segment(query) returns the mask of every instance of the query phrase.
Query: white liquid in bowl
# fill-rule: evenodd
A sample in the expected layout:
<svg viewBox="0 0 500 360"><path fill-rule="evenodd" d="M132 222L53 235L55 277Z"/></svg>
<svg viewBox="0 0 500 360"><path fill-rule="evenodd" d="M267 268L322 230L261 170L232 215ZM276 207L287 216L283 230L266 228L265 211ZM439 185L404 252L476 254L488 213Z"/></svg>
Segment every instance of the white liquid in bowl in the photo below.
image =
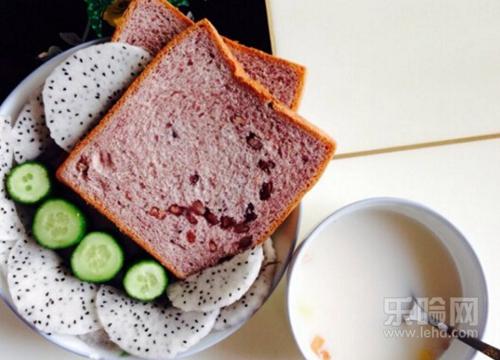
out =
<svg viewBox="0 0 500 360"><path fill-rule="evenodd" d="M308 359L333 359L337 360L354 359L412 360L437 359L443 354L449 345L449 340L434 334L429 336L430 326L398 324L399 311L388 311L384 308L389 302L394 310L399 300L405 309L412 304L399 299L412 296L445 299L444 312L448 317L450 297L460 297L462 293L460 279L453 260L444 246L426 227L403 215L385 210L370 208L348 214L329 224L312 238L298 257L290 280L289 299L289 309L292 326L299 345ZM439 310L439 302L429 309Z"/></svg>

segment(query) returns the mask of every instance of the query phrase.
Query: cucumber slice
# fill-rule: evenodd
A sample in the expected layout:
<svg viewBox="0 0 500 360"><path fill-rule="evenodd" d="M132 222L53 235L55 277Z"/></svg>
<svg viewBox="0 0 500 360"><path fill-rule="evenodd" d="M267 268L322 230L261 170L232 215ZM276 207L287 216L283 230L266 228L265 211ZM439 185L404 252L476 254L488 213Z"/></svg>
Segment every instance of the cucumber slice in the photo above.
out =
<svg viewBox="0 0 500 360"><path fill-rule="evenodd" d="M124 254L122 249L111 235L103 232L93 232L86 235L74 251L71 258L71 268L76 277L84 281L96 283L106 282L114 278L121 269L123 265L124 258Z"/></svg>
<svg viewBox="0 0 500 360"><path fill-rule="evenodd" d="M34 204L47 197L51 190L51 182L49 174L45 166L37 162L26 162L14 167L8 174L6 180L6 188L9 195L15 202L26 204Z"/></svg>
<svg viewBox="0 0 500 360"><path fill-rule="evenodd" d="M33 234L36 240L43 246L50 249L60 249L69 247L74 245L81 241L86 231L86 220L84 215L77 207L65 200L61 199L50 199L43 203L36 211L33 222Z"/></svg>
<svg viewBox="0 0 500 360"><path fill-rule="evenodd" d="M168 283L168 278L165 269L157 262L153 260L144 260L137 263L128 269L123 281L124 288L129 296L140 301L151 301L164 294Z"/></svg>

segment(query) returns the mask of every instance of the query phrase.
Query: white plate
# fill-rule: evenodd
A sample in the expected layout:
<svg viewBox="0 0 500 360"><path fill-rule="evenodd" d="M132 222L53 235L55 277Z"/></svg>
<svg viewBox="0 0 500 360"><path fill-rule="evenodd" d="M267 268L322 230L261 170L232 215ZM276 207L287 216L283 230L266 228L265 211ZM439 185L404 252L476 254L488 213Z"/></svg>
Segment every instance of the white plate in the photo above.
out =
<svg viewBox="0 0 500 360"><path fill-rule="evenodd" d="M23 80L5 100L0 107L0 115L16 118L20 110L30 96L43 85L46 78L56 66L69 56L80 49L87 47L98 41L93 41L78 46L68 50L45 63ZM5 280L0 275L0 296L16 315L35 331L53 343L73 353L93 359L119 360L124 358L120 354L103 348L90 347L75 336L47 335L38 331L25 321L17 312L10 298ZM278 265L273 284L273 290L282 277L291 257L297 238L300 212L300 208L296 208L272 236L277 255ZM190 356L202 351L222 341L238 330L244 323L223 331L213 332L186 352L177 357L181 358ZM137 360L140 358L129 355L126 359Z"/></svg>

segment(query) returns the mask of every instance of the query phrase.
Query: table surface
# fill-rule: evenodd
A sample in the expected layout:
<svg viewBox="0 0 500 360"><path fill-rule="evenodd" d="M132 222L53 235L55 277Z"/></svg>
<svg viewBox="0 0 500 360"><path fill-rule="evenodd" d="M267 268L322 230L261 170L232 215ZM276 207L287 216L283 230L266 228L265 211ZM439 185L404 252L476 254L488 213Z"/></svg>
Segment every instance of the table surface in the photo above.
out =
<svg viewBox="0 0 500 360"><path fill-rule="evenodd" d="M308 2L295 0L268 0L276 54L304 63L310 70L303 105L300 111L339 140L341 155L332 162L318 184L304 199L300 239L304 238L319 221L339 207L363 198L379 196L397 196L423 203L437 210L461 229L471 243L484 268L489 292L489 319L484 339L497 345L500 338L500 283L496 277L500 272L499 255L500 211L500 139L496 139L500 128L500 103L496 99L500 89L500 22L500 3L488 0L420 1L379 0L376 6L368 0L316 0L314 8L308 7ZM301 359L289 330L284 305L284 281L256 315L235 335L192 359ZM21 323L4 305L0 304L0 353L8 359L69 360L77 358L48 343Z"/></svg>
<svg viewBox="0 0 500 360"><path fill-rule="evenodd" d="M271 21L273 25L275 53L308 65L309 70L308 79L301 109L305 116L339 139L339 154L356 154L415 144L500 134L500 102L496 100L500 90L500 21L500 2L493 0L425 0L421 1L405 0L315 0L314 4L301 0L268 0Z"/></svg>

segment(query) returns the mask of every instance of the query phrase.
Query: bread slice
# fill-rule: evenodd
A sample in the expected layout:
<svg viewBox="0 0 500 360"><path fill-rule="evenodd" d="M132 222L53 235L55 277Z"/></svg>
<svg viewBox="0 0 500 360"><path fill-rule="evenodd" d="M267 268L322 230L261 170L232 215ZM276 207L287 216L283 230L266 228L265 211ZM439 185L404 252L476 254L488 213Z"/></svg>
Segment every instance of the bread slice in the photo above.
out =
<svg viewBox="0 0 500 360"><path fill-rule="evenodd" d="M73 189L164 265L180 279L263 242L274 232L318 179L334 153L335 143L278 101L261 85L249 78L210 23L204 19L179 35L160 52L95 128L71 153L57 171L57 178Z"/></svg>
<svg viewBox="0 0 500 360"><path fill-rule="evenodd" d="M166 0L133 0L129 6L120 24L113 35L112 41L123 42L142 47L155 56L172 38L195 23ZM275 97L295 111L298 107L304 84L305 70L303 66L272 56L262 51L245 46L229 39L225 39L231 50L250 77L264 85Z"/></svg>

